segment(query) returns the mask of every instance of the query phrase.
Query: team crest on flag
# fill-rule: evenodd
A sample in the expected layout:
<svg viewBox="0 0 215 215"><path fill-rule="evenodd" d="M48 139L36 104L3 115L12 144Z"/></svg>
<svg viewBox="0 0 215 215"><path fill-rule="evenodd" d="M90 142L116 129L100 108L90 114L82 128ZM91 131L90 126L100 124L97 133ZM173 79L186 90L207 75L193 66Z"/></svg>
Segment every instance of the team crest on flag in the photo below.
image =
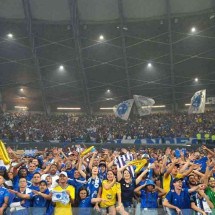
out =
<svg viewBox="0 0 215 215"><path fill-rule="evenodd" d="M205 111L206 94L206 89L203 89L205 90L201 90L196 92L195 93L191 99L191 102L188 113L190 114L195 113L204 113Z"/></svg>
<svg viewBox="0 0 215 215"><path fill-rule="evenodd" d="M139 95L133 95L134 100L137 107L138 112L140 116L149 115L151 114L151 109L152 107L155 103L154 99Z"/></svg>
<svg viewBox="0 0 215 215"><path fill-rule="evenodd" d="M130 112L134 102L134 99L131 99L127 100L113 107L113 109L115 116L120 118L124 120L127 120L129 118Z"/></svg>

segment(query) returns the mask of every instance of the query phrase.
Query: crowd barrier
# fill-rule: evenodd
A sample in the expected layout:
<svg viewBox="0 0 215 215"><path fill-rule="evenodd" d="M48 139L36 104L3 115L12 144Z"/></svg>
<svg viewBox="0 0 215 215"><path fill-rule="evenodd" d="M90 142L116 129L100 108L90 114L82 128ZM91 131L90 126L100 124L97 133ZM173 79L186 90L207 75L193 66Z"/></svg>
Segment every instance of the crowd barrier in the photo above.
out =
<svg viewBox="0 0 215 215"><path fill-rule="evenodd" d="M139 140L126 140L122 141L98 143L92 142L85 143L81 142L68 142L70 141L62 142L56 141L44 142L40 141L28 142L16 142L4 141L5 144L6 142L6 146L9 146L16 150L25 150L37 148L38 150L42 150L45 148L49 148L58 147L60 148L75 147L75 145L84 145L88 147L91 146L95 146L97 150L98 149L106 148L109 149L114 149L112 150L123 148L129 148L127 147L133 148L140 149L149 147L165 149L167 147L171 147L172 149L181 148L189 148L193 150L198 149L201 145L202 144L197 144L197 141L189 142L182 142L182 140L178 141L182 143L172 142L174 143L172 143L168 141L164 143L161 143L163 142L157 140L158 143L156 143L156 139L148 139L148 142L144 142L143 139L141 143ZM214 148L215 144L209 143L211 144L207 144L208 149L209 148Z"/></svg>
<svg viewBox="0 0 215 215"><path fill-rule="evenodd" d="M164 210L161 205L160 208L155 209L143 208L140 207L140 204L139 204L135 207L125 209L128 214L131 215L164 215L169 214L174 215L178 215L174 209L170 209ZM20 210L21 209L16 210L15 208L7 208L5 215L25 214L32 215L40 215L45 214L46 208L40 207L31 207L31 208ZM100 208L100 211L96 211L95 209L91 208L82 208L74 207L70 210L72 210L72 214L77 215L86 215L84 214L91 215L101 215L106 214L106 209L104 209ZM190 215L194 214L194 211L191 209L181 209L181 211L180 215ZM122 213L116 213L119 214L124 214ZM214 213L214 208L213 210L213 215ZM49 215L52 215L50 212ZM25 210L26 212L23 211Z"/></svg>

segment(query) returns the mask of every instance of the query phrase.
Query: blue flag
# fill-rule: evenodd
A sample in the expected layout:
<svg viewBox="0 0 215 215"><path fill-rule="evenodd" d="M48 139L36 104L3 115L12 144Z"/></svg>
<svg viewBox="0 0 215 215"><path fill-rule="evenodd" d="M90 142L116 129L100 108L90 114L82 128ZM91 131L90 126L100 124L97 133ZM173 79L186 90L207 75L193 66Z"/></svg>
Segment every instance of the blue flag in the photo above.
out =
<svg viewBox="0 0 215 215"><path fill-rule="evenodd" d="M129 118L130 112L134 102L134 99L130 99L125 101L124 101L121 103L113 107L113 109L115 116L121 118L123 120L127 120Z"/></svg>
<svg viewBox="0 0 215 215"><path fill-rule="evenodd" d="M188 113L190 114L195 113L204 113L205 111L206 94L206 89L203 89L205 90L201 90L196 92L195 93L191 99L191 102Z"/></svg>

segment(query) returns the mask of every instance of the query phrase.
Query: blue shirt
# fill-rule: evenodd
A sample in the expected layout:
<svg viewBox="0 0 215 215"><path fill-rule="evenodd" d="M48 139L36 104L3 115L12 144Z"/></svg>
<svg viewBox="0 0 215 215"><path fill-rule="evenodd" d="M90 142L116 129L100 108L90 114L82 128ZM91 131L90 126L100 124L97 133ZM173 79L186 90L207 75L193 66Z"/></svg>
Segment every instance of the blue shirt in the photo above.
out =
<svg viewBox="0 0 215 215"><path fill-rule="evenodd" d="M32 192L29 188L26 188L24 192L21 193L30 195L30 198L32 198L34 194ZM31 200L27 199L25 199L25 202L21 205L24 207L30 207L31 205ZM23 200L23 199L19 197L16 195L14 195L12 201L13 202L19 202ZM14 190L16 190L16 191L20 192L20 189L19 188Z"/></svg>
<svg viewBox="0 0 215 215"><path fill-rule="evenodd" d="M93 179L92 177L88 179L86 187L87 187L88 193L91 198L97 198L98 190L99 192L99 186L100 188L102 183L101 181L97 176L96 179Z"/></svg>
<svg viewBox="0 0 215 215"><path fill-rule="evenodd" d="M107 177L107 172L106 171L102 172L100 169L99 172L98 176L101 180L105 180Z"/></svg>
<svg viewBox="0 0 215 215"><path fill-rule="evenodd" d="M91 203L91 199L89 196L84 199L80 200L78 207L79 207L78 211L78 215L91 215L91 209L92 205Z"/></svg>
<svg viewBox="0 0 215 215"><path fill-rule="evenodd" d="M171 204L181 209L189 209L191 208L190 199L190 195L188 191L188 189L182 189L180 195L179 195L174 191L176 190L170 190L166 196L166 198L170 204Z"/></svg>
<svg viewBox="0 0 215 215"><path fill-rule="evenodd" d="M146 190L141 190L141 196L140 194L141 202L141 208L158 208L157 199L158 201L158 192L146 192Z"/></svg>
<svg viewBox="0 0 215 215"><path fill-rule="evenodd" d="M74 168L70 170L66 170L66 172L68 176L68 178L73 179L74 177L74 173L76 169L77 168Z"/></svg>
<svg viewBox="0 0 215 215"><path fill-rule="evenodd" d="M9 198L9 194L10 195L8 190L6 188L2 187L0 187L0 206L1 208L4 203L4 198L7 197Z"/></svg>
<svg viewBox="0 0 215 215"><path fill-rule="evenodd" d="M32 210L33 214L43 215L48 214L53 214L47 211L49 211L49 206L50 208L51 201L46 199L39 195L34 195L32 198L32 206L33 206ZM47 189L42 193L49 195L49 193L50 193L48 189Z"/></svg>
<svg viewBox="0 0 215 215"><path fill-rule="evenodd" d="M75 189L75 191L77 195L79 190L86 182L85 178L81 177L77 178L79 179L68 179L67 183L70 185L71 185L76 188Z"/></svg>
<svg viewBox="0 0 215 215"><path fill-rule="evenodd" d="M199 171L204 172L206 171L206 169L207 164L206 163L208 159L207 157L201 157L203 158L194 161L195 164L199 164L201 166L201 170Z"/></svg>
<svg viewBox="0 0 215 215"><path fill-rule="evenodd" d="M39 186L36 186L32 184L29 186L28 187L29 189L39 191Z"/></svg>

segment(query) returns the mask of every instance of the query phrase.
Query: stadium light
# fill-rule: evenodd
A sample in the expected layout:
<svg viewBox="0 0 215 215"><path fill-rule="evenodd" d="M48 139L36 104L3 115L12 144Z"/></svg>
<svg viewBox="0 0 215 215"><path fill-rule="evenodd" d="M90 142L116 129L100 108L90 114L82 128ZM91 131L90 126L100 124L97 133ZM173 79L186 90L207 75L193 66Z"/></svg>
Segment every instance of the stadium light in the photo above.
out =
<svg viewBox="0 0 215 215"><path fill-rule="evenodd" d="M22 88L21 87L20 92L24 92L24 89Z"/></svg>
<svg viewBox="0 0 215 215"><path fill-rule="evenodd" d="M196 28L194 27L192 27L191 30L192 33L195 33L196 32Z"/></svg>
<svg viewBox="0 0 215 215"><path fill-rule="evenodd" d="M110 89L109 90L108 88L107 93L110 93Z"/></svg>
<svg viewBox="0 0 215 215"><path fill-rule="evenodd" d="M11 39L13 38L13 34L12 33L8 33L7 36L10 40Z"/></svg>
<svg viewBox="0 0 215 215"><path fill-rule="evenodd" d="M147 65L148 68L151 68L152 66L151 62L150 64L149 62Z"/></svg>
<svg viewBox="0 0 215 215"><path fill-rule="evenodd" d="M15 109L27 110L28 109L27 106L15 106Z"/></svg>
<svg viewBox="0 0 215 215"><path fill-rule="evenodd" d="M57 107L57 110L81 110L81 108L79 107Z"/></svg>
<svg viewBox="0 0 215 215"><path fill-rule="evenodd" d="M59 68L60 71L63 71L64 70L64 66L62 65L60 65Z"/></svg>
<svg viewBox="0 0 215 215"><path fill-rule="evenodd" d="M100 35L99 38L100 41L103 41L104 40L104 36L102 35Z"/></svg>
<svg viewBox="0 0 215 215"><path fill-rule="evenodd" d="M196 83L197 82L200 80L197 78L194 79Z"/></svg>

